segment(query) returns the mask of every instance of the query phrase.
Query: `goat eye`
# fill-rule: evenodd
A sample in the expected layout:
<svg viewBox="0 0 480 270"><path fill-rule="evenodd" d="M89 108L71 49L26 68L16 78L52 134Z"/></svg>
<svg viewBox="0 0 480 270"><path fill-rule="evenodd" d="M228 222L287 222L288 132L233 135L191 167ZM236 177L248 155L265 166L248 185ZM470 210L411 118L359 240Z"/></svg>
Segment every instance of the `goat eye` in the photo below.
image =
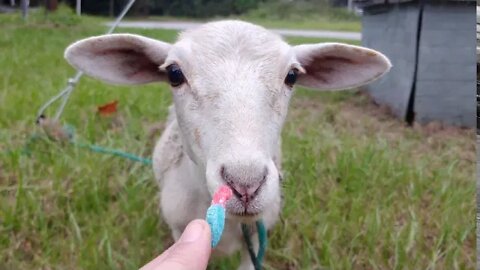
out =
<svg viewBox="0 0 480 270"><path fill-rule="evenodd" d="M168 74L168 79L171 85L171 86L175 87L180 85L184 83L185 82L185 78L180 68L177 64L171 64L173 65L169 65L166 69Z"/></svg>
<svg viewBox="0 0 480 270"><path fill-rule="evenodd" d="M294 85L297 79L298 70L296 69L291 69L288 73L285 79L285 84L291 87Z"/></svg>

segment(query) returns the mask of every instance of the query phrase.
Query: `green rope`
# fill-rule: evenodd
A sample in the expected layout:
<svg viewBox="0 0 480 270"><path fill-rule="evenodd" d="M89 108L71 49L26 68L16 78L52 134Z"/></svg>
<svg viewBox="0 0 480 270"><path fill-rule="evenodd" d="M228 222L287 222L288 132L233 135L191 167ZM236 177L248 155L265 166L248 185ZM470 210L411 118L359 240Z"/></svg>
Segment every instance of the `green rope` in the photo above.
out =
<svg viewBox="0 0 480 270"><path fill-rule="evenodd" d="M69 141L74 145L81 148L85 148L98 153L108 154L120 157L134 161L142 163L144 165L152 165L152 160L135 155L131 153L116 149L112 149L92 144L77 142L74 135L75 133L75 128L70 125L66 125L62 128L69 134L70 139Z"/></svg>
<svg viewBox="0 0 480 270"><path fill-rule="evenodd" d="M262 219L255 222L257 230L259 243L259 249L256 256L251 238L251 234L249 225L242 223L241 227L243 235L251 260L254 265L255 270L261 270L267 244L267 232ZM145 158L120 150L107 148L92 144L76 142L74 138L74 128L71 126L65 126L64 128L70 137L69 142L78 147L88 149L94 152L108 154L124 158L133 161L142 163L144 165L152 165L152 159ZM33 134L28 140L22 150L22 154L31 155L30 147L31 143L43 137L37 134Z"/></svg>
<svg viewBox="0 0 480 270"><path fill-rule="evenodd" d="M70 139L68 141L73 145L80 148L84 148L88 149L93 152L107 154L127 159L133 161L142 163L144 165L152 165L152 159L144 158L131 153L116 149L107 148L93 144L78 142L74 140L74 129L71 125L67 125L62 128L69 134ZM22 154L29 156L31 155L31 145L36 141L43 138L49 138L38 134L34 134L28 138L21 150ZM17 151L12 150L8 150L0 153L12 154Z"/></svg>
<svg viewBox="0 0 480 270"><path fill-rule="evenodd" d="M241 226L243 234L244 239L246 243L248 252L250 256L251 260L254 265L255 270L256 270L260 269L258 267L257 258L255 254L254 248L251 239L250 230L247 224L242 223Z"/></svg>
<svg viewBox="0 0 480 270"><path fill-rule="evenodd" d="M149 165L153 164L151 159L141 157L121 150L105 148L100 146L91 144L83 143L71 142L75 145L82 148L86 148L94 152L108 154L115 156L121 157L133 161L142 163L144 165Z"/></svg>
<svg viewBox="0 0 480 270"><path fill-rule="evenodd" d="M266 229L262 220L259 220L255 222L257 230L259 243L259 249L257 255L255 255L253 244L251 240L251 236L250 229L248 225L243 223L241 225L243 236L246 243L248 252L255 269L256 270L262 270L262 264L267 244L267 234Z"/></svg>
<svg viewBox="0 0 480 270"><path fill-rule="evenodd" d="M257 257L257 261L259 262L260 266L260 268L264 257L267 244L267 231L265 227L263 222L260 220L256 222L257 229L259 241L259 249Z"/></svg>

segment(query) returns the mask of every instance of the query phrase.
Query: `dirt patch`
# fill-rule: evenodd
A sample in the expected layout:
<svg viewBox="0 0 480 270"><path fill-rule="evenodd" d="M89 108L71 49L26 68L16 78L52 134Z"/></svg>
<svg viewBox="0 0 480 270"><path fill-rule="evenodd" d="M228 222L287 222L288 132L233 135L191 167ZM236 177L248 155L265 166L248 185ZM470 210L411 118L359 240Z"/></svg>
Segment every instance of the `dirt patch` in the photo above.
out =
<svg viewBox="0 0 480 270"><path fill-rule="evenodd" d="M354 133L359 132L359 134L372 132L381 133L390 139L397 140L407 137L416 137L417 139L425 142L421 147L427 147L431 149L437 149L445 147L453 143L459 150L458 154L461 159L475 162L475 130L470 128L464 128L447 125L439 122L434 122L424 125L417 123L411 126L402 120L397 118L388 107L375 104L371 98L365 93L359 93L357 96L345 102L341 107L339 114L341 119L348 123Z"/></svg>
<svg viewBox="0 0 480 270"><path fill-rule="evenodd" d="M462 136L466 136L469 138L474 138L475 132L473 128L468 128L458 127L442 123L438 121L434 121L424 125L415 122L411 128L402 120L397 118L388 106L375 103L368 93L364 91L361 91L356 94L362 98L358 99L353 99L349 101L354 107L359 108L365 113L371 116L375 116L380 121L391 121L398 122L401 126L410 128L421 133L423 135L428 137L431 136L437 136L447 138Z"/></svg>
<svg viewBox="0 0 480 270"><path fill-rule="evenodd" d="M291 112L294 113L304 110L316 112L322 112L324 108L324 104L315 99L311 99L307 97L295 97L290 106L291 106Z"/></svg>

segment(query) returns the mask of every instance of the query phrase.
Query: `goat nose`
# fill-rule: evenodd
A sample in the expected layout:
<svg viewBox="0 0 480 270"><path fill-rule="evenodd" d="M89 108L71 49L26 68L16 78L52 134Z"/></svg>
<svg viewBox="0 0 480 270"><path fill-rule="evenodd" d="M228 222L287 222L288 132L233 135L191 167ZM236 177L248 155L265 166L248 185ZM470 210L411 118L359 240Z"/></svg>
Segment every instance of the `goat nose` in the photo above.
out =
<svg viewBox="0 0 480 270"><path fill-rule="evenodd" d="M243 203L247 204L256 197L259 192L261 187L266 181L268 173L268 168L265 166L230 166L222 165L220 171L222 178L232 190L234 195L240 199Z"/></svg>
<svg viewBox="0 0 480 270"><path fill-rule="evenodd" d="M228 185L232 188L233 194L245 204L247 204L256 197L257 193L257 189L258 191L261 184L262 183L258 183L252 186L250 186L242 184L229 183Z"/></svg>

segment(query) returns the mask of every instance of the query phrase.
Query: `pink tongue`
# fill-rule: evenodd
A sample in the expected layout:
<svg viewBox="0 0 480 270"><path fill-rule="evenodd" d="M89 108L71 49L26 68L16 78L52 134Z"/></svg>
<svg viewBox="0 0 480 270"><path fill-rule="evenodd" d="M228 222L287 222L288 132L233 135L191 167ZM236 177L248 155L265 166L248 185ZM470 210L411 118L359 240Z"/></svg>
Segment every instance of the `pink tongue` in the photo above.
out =
<svg viewBox="0 0 480 270"><path fill-rule="evenodd" d="M216 192L213 197L212 204L220 204L223 206L225 206L226 201L230 199L233 194L231 189L226 185L222 185Z"/></svg>

